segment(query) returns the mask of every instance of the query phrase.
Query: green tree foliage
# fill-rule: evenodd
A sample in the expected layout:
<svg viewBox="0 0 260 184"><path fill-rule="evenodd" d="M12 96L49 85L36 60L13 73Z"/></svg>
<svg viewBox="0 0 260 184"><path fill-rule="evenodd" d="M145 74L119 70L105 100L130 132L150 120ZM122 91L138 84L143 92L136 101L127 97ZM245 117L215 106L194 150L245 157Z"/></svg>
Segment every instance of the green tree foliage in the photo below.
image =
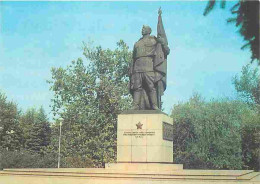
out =
<svg viewBox="0 0 260 184"><path fill-rule="evenodd" d="M128 91L128 67L131 60L131 53L127 45L123 41L119 41L115 50L107 49L102 49L101 46L91 47L84 43L83 53L89 63L87 66L80 57L77 61L73 61L67 68L54 68L51 70L52 74L52 80L48 82L52 85L50 89L54 92L54 96L52 103L53 112L64 119L62 127L62 157L63 165L68 165L64 162L74 160L74 163L79 163L80 166L85 165L81 161L94 166L101 166L102 163L111 161L115 159L116 151L116 129L117 115L125 109L129 108L131 101ZM59 130L59 122L53 126L52 143L48 150L57 150ZM78 162L75 161L76 157L82 159Z"/></svg>
<svg viewBox="0 0 260 184"><path fill-rule="evenodd" d="M23 137L22 136L22 130L20 125L19 124L19 112L15 103L7 101L7 97L3 94L0 93L0 143L0 147L4 148L8 150L19 150L22 144Z"/></svg>
<svg viewBox="0 0 260 184"><path fill-rule="evenodd" d="M50 126L48 122L43 108L40 108L37 112L34 108L30 109L24 114L17 110L17 105L13 102L9 102L4 94L0 93L0 168L27 167L53 167L53 155L49 154L40 154L40 150L49 144L50 140Z"/></svg>
<svg viewBox="0 0 260 184"><path fill-rule="evenodd" d="M23 129L24 130L25 142L25 149L33 151L39 153L43 150L42 149L49 145L50 141L51 130L50 125L48 121L47 115L46 115L44 110L42 107L37 111L33 109L28 110L24 116L22 125L25 125Z"/></svg>
<svg viewBox="0 0 260 184"><path fill-rule="evenodd" d="M38 136L40 137L40 141L39 144L40 148L48 146L50 144L50 140L51 130L50 124L48 120L48 118L43 108L44 107L40 107L39 111L38 112L37 122L35 123L37 123L39 127L38 132Z"/></svg>
<svg viewBox="0 0 260 184"><path fill-rule="evenodd" d="M22 128L23 134L23 146L22 146L23 148L27 147L27 140L29 139L36 120L37 112L35 108L30 108L24 113L22 113L19 119L20 124Z"/></svg>
<svg viewBox="0 0 260 184"><path fill-rule="evenodd" d="M252 110L252 111L245 116L243 120L242 133L242 150L243 156L244 168L258 170L259 172L260 168L260 113Z"/></svg>
<svg viewBox="0 0 260 184"><path fill-rule="evenodd" d="M247 116L248 112L250 111L246 104L240 102L225 100L213 100L209 102L205 102L200 96L194 95L188 102L175 105L172 112L172 116L174 120L174 154L175 162L180 163L184 163L186 168L192 168L225 169L240 169L243 167L242 148L241 127L243 122L243 118Z"/></svg>
<svg viewBox="0 0 260 184"><path fill-rule="evenodd" d="M256 104L260 106L260 76L259 71L257 67L253 69L248 65L247 65L242 68L242 73L240 77L239 76L235 76L233 80L233 84L235 85L236 90L241 98L247 103Z"/></svg>
<svg viewBox="0 0 260 184"><path fill-rule="evenodd" d="M241 48L243 49L249 47L250 47L251 53L251 57L252 61L257 59L258 65L260 65L259 54L259 39L260 41L259 34L259 16L260 18L259 9L260 9L259 2L258 0L238 0L236 4L230 9L231 13L235 15L235 17L228 19L227 22L234 22L236 25L236 27L239 27L239 32L243 37L246 42L246 44ZM204 15L207 15L215 6L218 1L214 0L210 0L207 5L204 11ZM226 0L221 0L221 7L225 9Z"/></svg>
<svg viewBox="0 0 260 184"><path fill-rule="evenodd" d="M233 80L233 82L240 98L243 101L250 105L251 109L254 112L245 117L242 129L242 136L243 142L242 146L243 150L243 158L245 166L252 169L259 170L260 168L260 76L258 67L254 68L248 64L242 68L242 72L241 76L236 76Z"/></svg>
<svg viewBox="0 0 260 184"><path fill-rule="evenodd" d="M18 151L9 151L0 147L0 159L1 157L0 164L0 168L2 165L2 168L52 168L57 167L57 162L55 156L56 155L51 154L41 155L35 152L30 151L23 149L22 149Z"/></svg>

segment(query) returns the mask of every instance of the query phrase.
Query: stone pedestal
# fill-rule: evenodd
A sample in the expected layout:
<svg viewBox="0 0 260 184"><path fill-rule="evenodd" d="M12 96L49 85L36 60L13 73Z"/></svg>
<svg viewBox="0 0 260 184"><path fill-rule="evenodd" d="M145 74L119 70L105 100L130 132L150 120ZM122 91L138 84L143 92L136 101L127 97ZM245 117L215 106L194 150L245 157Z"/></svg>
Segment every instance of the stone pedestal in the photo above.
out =
<svg viewBox="0 0 260 184"><path fill-rule="evenodd" d="M126 162L131 163L135 162L156 163L173 163L173 151L172 132L172 128L173 122L171 118L165 114L160 111L152 111L144 110L142 111L128 111L122 114L118 115L117 140L117 162Z"/></svg>
<svg viewBox="0 0 260 184"><path fill-rule="evenodd" d="M109 170L126 171L130 171L147 172L151 171L154 172L173 171L178 170L183 170L183 164L175 164L169 163L171 164L161 163L106 163L105 165L105 169Z"/></svg>

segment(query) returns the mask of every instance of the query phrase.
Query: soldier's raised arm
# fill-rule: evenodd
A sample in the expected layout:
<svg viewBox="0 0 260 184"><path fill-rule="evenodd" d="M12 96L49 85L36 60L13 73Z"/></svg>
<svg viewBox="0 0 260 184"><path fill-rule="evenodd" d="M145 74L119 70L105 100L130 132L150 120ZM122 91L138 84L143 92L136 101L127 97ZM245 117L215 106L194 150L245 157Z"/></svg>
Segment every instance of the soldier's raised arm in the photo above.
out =
<svg viewBox="0 0 260 184"><path fill-rule="evenodd" d="M169 48L167 43L165 39L166 38L164 38L159 35L158 36L157 40L159 44L160 43L162 45L165 55L169 55L170 51L170 48Z"/></svg>

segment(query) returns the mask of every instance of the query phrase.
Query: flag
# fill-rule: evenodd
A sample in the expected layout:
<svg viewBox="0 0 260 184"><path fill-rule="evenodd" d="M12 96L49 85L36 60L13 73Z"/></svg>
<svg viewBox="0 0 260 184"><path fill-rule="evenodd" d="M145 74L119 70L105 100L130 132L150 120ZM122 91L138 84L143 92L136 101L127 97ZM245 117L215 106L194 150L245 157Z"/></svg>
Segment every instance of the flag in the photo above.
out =
<svg viewBox="0 0 260 184"><path fill-rule="evenodd" d="M161 15L162 14L161 7L158 12L159 15L158 16L157 32L157 38L162 38L164 39L166 44L168 45L168 42L164 28Z"/></svg>

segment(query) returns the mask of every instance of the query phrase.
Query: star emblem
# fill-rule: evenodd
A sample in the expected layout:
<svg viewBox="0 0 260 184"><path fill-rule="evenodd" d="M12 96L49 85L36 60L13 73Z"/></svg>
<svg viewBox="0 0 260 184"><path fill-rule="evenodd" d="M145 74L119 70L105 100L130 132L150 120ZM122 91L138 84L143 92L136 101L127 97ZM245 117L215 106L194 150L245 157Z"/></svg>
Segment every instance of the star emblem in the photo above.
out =
<svg viewBox="0 0 260 184"><path fill-rule="evenodd" d="M137 125L136 123L137 129L142 129L143 124L140 123L140 121Z"/></svg>

